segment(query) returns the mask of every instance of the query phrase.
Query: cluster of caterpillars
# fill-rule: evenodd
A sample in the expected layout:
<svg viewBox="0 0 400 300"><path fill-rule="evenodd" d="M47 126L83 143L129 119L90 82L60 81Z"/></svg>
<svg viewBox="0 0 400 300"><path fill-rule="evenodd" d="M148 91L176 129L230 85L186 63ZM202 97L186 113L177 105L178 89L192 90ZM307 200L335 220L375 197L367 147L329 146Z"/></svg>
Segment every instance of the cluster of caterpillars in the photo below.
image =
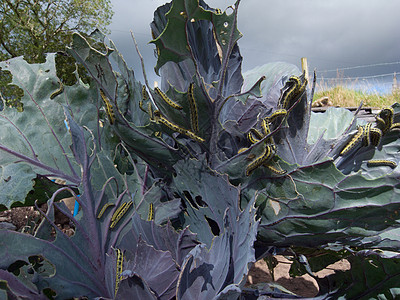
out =
<svg viewBox="0 0 400 300"><path fill-rule="evenodd" d="M188 137L195 141L201 143L205 141L203 138L198 135L199 130L198 115L198 111L195 97L194 96L194 83L192 82L189 86L187 94L188 94L188 98L190 118L191 129L184 128L179 125L174 123L169 120L158 110L153 110L151 101L149 101L149 94L147 93L146 86L142 85L142 100L139 101L139 106L141 110L147 113L152 121L162 124L172 130ZM182 111L183 107L171 99L163 92L157 87L154 90L157 95L167 104L174 109ZM144 106L144 101L148 101L146 109Z"/></svg>
<svg viewBox="0 0 400 300"><path fill-rule="evenodd" d="M286 170L281 170L277 168L270 164L271 159L273 158L276 152L276 146L271 136L267 137L271 133L270 126L275 121L279 118L281 119L286 118L287 114L286 109L279 109L269 116L261 120L262 132L255 128L251 128L247 135L248 138L251 144L254 144L259 142L264 138L265 147L261 155L257 157L253 157L249 156L249 159L253 159L250 163L246 168L246 175L248 176L257 168L262 165L266 167L275 174L282 175L286 173ZM241 148L238 153L241 153L249 148Z"/></svg>
<svg viewBox="0 0 400 300"><path fill-rule="evenodd" d="M287 81L281 92L281 96L279 100L280 106L282 108L288 110L295 104L298 99L302 96L306 89L308 81L305 77L305 73L304 73L300 76L291 76Z"/></svg>
<svg viewBox="0 0 400 300"><path fill-rule="evenodd" d="M357 132L343 149L340 153L341 156L346 155L361 147L365 147L372 146L377 147L380 143L382 136L393 129L400 128L400 123L393 123L394 119L394 111L392 107L385 107L375 116L376 122L374 128L372 121L363 126L358 126ZM366 165L370 167L377 166L388 166L392 168L397 167L397 163L389 160L369 160Z"/></svg>
<svg viewBox="0 0 400 300"><path fill-rule="evenodd" d="M291 76L287 81L281 91L281 96L279 100L279 109L274 112L269 116L261 120L261 124L262 132L255 128L256 127L251 128L247 135L248 139L251 144L255 144L265 137L271 134L270 125L274 123L282 122L288 115L288 111L305 92L307 84L307 80L304 73L300 76ZM275 156L276 150L276 146L271 136L264 139L265 146L264 150L260 156L256 157L248 157L252 160L246 168L246 175L248 176L256 169L261 166L264 166L277 175L284 175L286 171L274 167L271 163L272 158ZM246 148L241 148L238 153L248 150Z"/></svg>

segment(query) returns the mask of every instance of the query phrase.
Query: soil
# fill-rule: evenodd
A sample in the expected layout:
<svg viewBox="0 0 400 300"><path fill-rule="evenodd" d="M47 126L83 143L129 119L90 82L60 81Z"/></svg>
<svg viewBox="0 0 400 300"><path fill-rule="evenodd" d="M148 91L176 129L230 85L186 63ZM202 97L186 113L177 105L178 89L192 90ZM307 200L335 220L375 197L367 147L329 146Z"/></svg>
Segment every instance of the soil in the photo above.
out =
<svg viewBox="0 0 400 300"><path fill-rule="evenodd" d="M289 271L291 262L283 256L275 256L279 262L274 271L275 282L292 292L300 296L307 297L315 297L318 293L318 287L314 278L307 274L300 277L293 278L289 276ZM7 228L15 230L22 231L29 233L32 232L32 221L36 221L41 217L39 212L35 208L29 207L18 207L4 212L0 212L0 228ZM271 283L273 279L264 260L258 260L250 270L247 281L247 285L266 282ZM324 277L334 272L334 270L345 270L350 268L350 264L346 261L340 261L315 274L319 277ZM70 236L74 232L68 219L57 210L55 216L57 226ZM66 201L67 206L72 210L73 204ZM42 211L46 211L46 203L41 208Z"/></svg>
<svg viewBox="0 0 400 300"><path fill-rule="evenodd" d="M275 282L292 292L300 296L307 297L313 297L317 295L319 291L316 280L308 274L294 278L290 277L289 272L291 262L283 256L277 254L276 258L279 263L274 269L274 274ZM247 283L250 284L254 284L262 282L266 282L271 283L273 280L266 263L264 260L259 260L254 264L249 273ZM317 277L321 278L334 273L337 270L346 270L350 269L350 263L344 259L329 266L325 269L315 273Z"/></svg>

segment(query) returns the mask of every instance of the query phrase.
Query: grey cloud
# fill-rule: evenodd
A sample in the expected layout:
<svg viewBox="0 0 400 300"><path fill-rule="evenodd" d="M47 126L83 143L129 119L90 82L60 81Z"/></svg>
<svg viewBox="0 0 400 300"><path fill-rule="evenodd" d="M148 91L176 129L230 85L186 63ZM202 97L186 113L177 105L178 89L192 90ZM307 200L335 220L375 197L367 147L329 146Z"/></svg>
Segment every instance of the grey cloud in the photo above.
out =
<svg viewBox="0 0 400 300"><path fill-rule="evenodd" d="M398 13L400 9L400 1L394 0L338 0L332 1L310 0L242 0L240 4L238 26L244 37L238 42L244 59L243 69L247 70L262 64L274 61L286 61L300 66L300 58L304 56L308 58L310 70L316 69L320 71L339 68L380 63L400 61L400 42ZM112 0L115 13L113 21L110 27L112 31L111 37L130 65L135 68L137 76L141 74L139 61L136 56L128 29L133 29L146 62L147 72L156 80L153 70L155 63L153 52L154 46L146 44L151 40L149 25L153 17L153 11L160 5L165 4L162 0L135 1ZM388 73L396 71L400 73L400 63L377 68L362 68L345 71L345 77L365 76ZM205 0L211 6L223 9L235 2L224 0ZM336 73L321 73L325 76L336 76Z"/></svg>

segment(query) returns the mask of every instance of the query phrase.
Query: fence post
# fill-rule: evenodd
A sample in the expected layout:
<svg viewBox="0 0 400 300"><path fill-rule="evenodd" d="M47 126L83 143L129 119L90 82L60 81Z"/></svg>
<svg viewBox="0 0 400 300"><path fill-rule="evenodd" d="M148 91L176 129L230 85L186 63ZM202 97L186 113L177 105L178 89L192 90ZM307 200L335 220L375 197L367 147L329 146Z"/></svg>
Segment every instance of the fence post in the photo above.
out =
<svg viewBox="0 0 400 300"><path fill-rule="evenodd" d="M301 61L302 72L305 73L305 77L309 83L309 76L308 67L307 58L302 56Z"/></svg>
<svg viewBox="0 0 400 300"><path fill-rule="evenodd" d="M399 86L397 82L396 73L395 71L394 73L393 80L392 89L392 93L396 92L399 88Z"/></svg>

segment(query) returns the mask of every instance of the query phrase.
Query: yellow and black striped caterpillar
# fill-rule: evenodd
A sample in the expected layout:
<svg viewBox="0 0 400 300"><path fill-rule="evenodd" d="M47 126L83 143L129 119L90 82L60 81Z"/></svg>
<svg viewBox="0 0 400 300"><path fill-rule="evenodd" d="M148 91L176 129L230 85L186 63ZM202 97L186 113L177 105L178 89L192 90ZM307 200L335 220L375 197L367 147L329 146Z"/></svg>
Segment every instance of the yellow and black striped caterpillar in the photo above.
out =
<svg viewBox="0 0 400 300"><path fill-rule="evenodd" d="M142 93L142 98L139 102L139 107L143 112L148 113L148 112L143 106L143 101L147 101L149 99L149 95L146 89L146 87L144 84L142 87L141 95Z"/></svg>
<svg viewBox="0 0 400 300"><path fill-rule="evenodd" d="M241 148L238 150L238 154L239 154L247 150L249 148Z"/></svg>
<svg viewBox="0 0 400 300"><path fill-rule="evenodd" d="M119 213L127 204L126 202L125 202L121 204L117 209L112 216L111 221L114 221Z"/></svg>
<svg viewBox="0 0 400 300"><path fill-rule="evenodd" d="M369 135L370 137L370 143L375 147L379 145L382 135L382 131L378 128L371 128L370 131Z"/></svg>
<svg viewBox="0 0 400 300"><path fill-rule="evenodd" d="M50 99L52 100L57 96L61 94L64 90L64 87L61 81L57 78L59 84L59 88L50 95Z"/></svg>
<svg viewBox="0 0 400 300"><path fill-rule="evenodd" d="M344 155L351 151L353 149L361 142L361 144L364 138L364 129L362 126L358 126L358 131L353 137L350 141L340 153L340 155Z"/></svg>
<svg viewBox="0 0 400 300"><path fill-rule="evenodd" d="M399 129L400 127L400 123L393 123L390 128L390 130L395 129Z"/></svg>
<svg viewBox="0 0 400 300"><path fill-rule="evenodd" d="M381 160L375 159L377 160L371 160L367 161L367 165L368 167L383 166L388 166L394 169L395 168L397 167L397 163L393 161L387 160Z"/></svg>
<svg viewBox="0 0 400 300"><path fill-rule="evenodd" d="M117 293L119 288L119 284L121 279L121 274L123 270L123 262L124 258L123 253L120 249L116 248L115 251L117 256L116 267L116 272L115 291L115 297Z"/></svg>
<svg viewBox="0 0 400 300"><path fill-rule="evenodd" d="M110 225L110 229L114 228L116 225L126 213L133 204L133 202L131 201L127 201L129 202L126 202L119 207L112 217L111 221L112 221Z"/></svg>
<svg viewBox="0 0 400 300"><path fill-rule="evenodd" d="M176 109L180 110L184 108L183 107L170 99L170 98L157 87L155 87L155 92L169 105L175 109Z"/></svg>
<svg viewBox="0 0 400 300"><path fill-rule="evenodd" d="M105 107L107 115L109 119L109 121L111 125L114 124L115 120L115 116L112 105L109 99L107 98L102 89L100 89L100 94L102 99L105 104Z"/></svg>
<svg viewBox="0 0 400 300"><path fill-rule="evenodd" d="M371 133L372 124L373 123L369 122L365 125L364 126L364 142L365 140L364 144L363 142L364 146L368 146L371 145L370 133Z"/></svg>
<svg viewBox="0 0 400 300"><path fill-rule="evenodd" d="M285 109L279 109L275 111L271 114L271 115L265 118L267 122L273 123L271 122L275 121L275 119L279 117L284 117L282 118L286 117L287 113L287 110Z"/></svg>
<svg viewBox="0 0 400 300"><path fill-rule="evenodd" d="M284 175L286 172L286 170L280 170L272 165L267 163L262 164L267 168L274 173L278 175Z"/></svg>
<svg viewBox="0 0 400 300"><path fill-rule="evenodd" d="M263 136L257 129L253 128L251 128L248 134L248 138L251 143L254 144L261 140L263 137Z"/></svg>
<svg viewBox="0 0 400 300"><path fill-rule="evenodd" d="M393 124L394 111L392 107L386 107L382 109L376 117L377 128L379 128L382 132L384 134L388 131L389 131L391 127Z"/></svg>
<svg viewBox="0 0 400 300"><path fill-rule="evenodd" d="M97 219L100 219L104 213L107 208L116 205L112 203L106 203L102 208L99 213L97 217Z"/></svg>
<svg viewBox="0 0 400 300"><path fill-rule="evenodd" d="M153 203L150 203L149 206L149 210L147 218L147 221L151 221L154 220L154 215L155 215L154 211L154 207Z"/></svg>
<svg viewBox="0 0 400 300"><path fill-rule="evenodd" d="M291 80L292 77L290 77L287 84L290 84L289 88L286 89L283 93L281 97L280 102L283 108L286 109L289 107L289 102L290 104L291 100L296 92L298 79L297 77L293 77L293 79L297 79L297 80Z"/></svg>
<svg viewBox="0 0 400 300"><path fill-rule="evenodd" d="M273 147L270 145L266 145L263 152L260 156L255 158L246 168L246 176L249 176L251 173L253 171L258 167L267 162L271 159L274 155Z"/></svg>
<svg viewBox="0 0 400 300"><path fill-rule="evenodd" d="M196 135L196 134L189 130L183 128L175 124L174 124L161 115L161 114L158 110L153 113L155 121L163 124L172 130L187 136L192 139L196 141L201 143L205 141L204 139Z"/></svg>
<svg viewBox="0 0 400 300"><path fill-rule="evenodd" d="M307 85L307 78L306 80L304 72L303 75L299 77L295 76L291 76L288 80L286 84L290 86L283 92L280 100L281 106L285 109L286 109L290 108L295 100L300 96L302 95L305 90Z"/></svg>
<svg viewBox="0 0 400 300"><path fill-rule="evenodd" d="M276 174L281 175L285 174L287 172L284 170L280 170L274 167L269 165L268 162L275 154L276 148L275 144L274 144L271 136L265 141L266 147L262 155L257 158L248 165L246 169L246 175L249 176L253 170L262 165L266 167L270 170ZM271 133L269 126L270 117L272 117L272 121L277 117L282 115L286 115L286 110L280 110L274 115L273 113L271 116L263 119L261 125L263 130L263 134L255 128L251 128L248 134L248 138L251 143L254 144L258 142L267 135ZM240 153L248 149L249 148L242 148L237 152Z"/></svg>
<svg viewBox="0 0 400 300"><path fill-rule="evenodd" d="M264 132L264 135L268 135L270 132L269 124L268 123L268 119L266 118L262 120L261 125Z"/></svg>
<svg viewBox="0 0 400 300"><path fill-rule="evenodd" d="M190 113L191 121L191 128L195 134L199 132L198 116L198 112L196 102L194 95L194 82L190 83L188 91L188 96Z"/></svg>

